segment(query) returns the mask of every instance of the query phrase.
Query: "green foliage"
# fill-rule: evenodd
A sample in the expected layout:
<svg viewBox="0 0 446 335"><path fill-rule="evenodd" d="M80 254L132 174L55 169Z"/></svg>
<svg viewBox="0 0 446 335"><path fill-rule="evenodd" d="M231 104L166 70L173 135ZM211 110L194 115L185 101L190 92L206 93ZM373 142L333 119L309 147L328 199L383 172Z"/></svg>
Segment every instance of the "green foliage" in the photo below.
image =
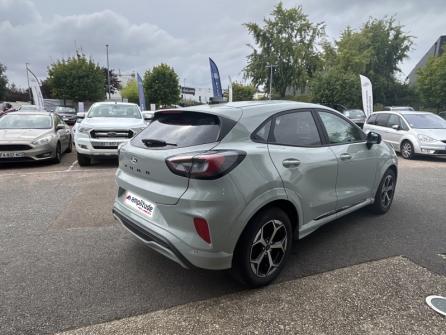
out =
<svg viewBox="0 0 446 335"><path fill-rule="evenodd" d="M7 92L7 88L8 80L5 73L6 71L6 66L0 63L0 100L5 100L5 96Z"/></svg>
<svg viewBox="0 0 446 335"><path fill-rule="evenodd" d="M135 79L131 79L121 90L121 95L123 98L127 98L129 102L135 103L139 103L139 96L138 91L137 82Z"/></svg>
<svg viewBox="0 0 446 335"><path fill-rule="evenodd" d="M72 100L77 101L89 101L93 102L103 100L105 96L104 85L105 79L103 69L98 65L94 63L91 59L87 59L85 55L77 54L76 56L68 58L67 60L63 59L52 64L48 70L48 83L55 98Z"/></svg>
<svg viewBox="0 0 446 335"><path fill-rule="evenodd" d="M406 85L398 81L397 75L400 71L399 65L407 56L412 44L412 37L405 33L402 26L396 23L394 17L381 19L369 19L359 31L353 31L349 26L344 30L339 40L332 45L328 43L322 45L324 52L322 57L324 65L311 84L314 100L328 105L341 104L352 108L361 106L360 74L367 76L371 81L373 86L374 102L385 105L405 105L409 101L416 103L416 94Z"/></svg>
<svg viewBox="0 0 446 335"><path fill-rule="evenodd" d="M235 82L232 84L233 96L233 101L248 101L253 100L253 96L256 92L256 88L252 85L244 85L241 83Z"/></svg>
<svg viewBox="0 0 446 335"><path fill-rule="evenodd" d="M425 106L435 108L437 111L446 110L446 53L444 53L439 57L431 58L424 67L420 68L417 73L417 89Z"/></svg>
<svg viewBox="0 0 446 335"><path fill-rule="evenodd" d="M362 108L361 88L359 76L351 72L347 72L340 70L336 67L332 67L326 71L318 73L315 79L312 83L311 90L313 97L313 101L325 105L333 107L337 104L341 104L350 108Z"/></svg>
<svg viewBox="0 0 446 335"><path fill-rule="evenodd" d="M301 6L285 9L280 2L271 13L272 18L264 19L263 28L255 23L244 24L254 39L256 46L250 45L252 52L248 57L248 63L245 69L245 76L251 79L254 86L264 85L269 88L270 70L265 67L269 64L278 65L273 71L273 89L283 98L288 88L304 91L308 81L316 71L321 63L320 54L317 48L318 40L324 36L324 23L312 23L304 13Z"/></svg>
<svg viewBox="0 0 446 335"><path fill-rule="evenodd" d="M158 106L165 105L171 105L179 103L180 98L179 79L173 68L165 64L161 64L145 72L143 82L146 99L148 100L148 104L154 103Z"/></svg>
<svg viewBox="0 0 446 335"><path fill-rule="evenodd" d="M27 90L25 89L21 89L17 88L15 84L13 83L8 87L7 88L6 93L4 99L4 100L12 102L21 101L28 101L29 99L29 94Z"/></svg>

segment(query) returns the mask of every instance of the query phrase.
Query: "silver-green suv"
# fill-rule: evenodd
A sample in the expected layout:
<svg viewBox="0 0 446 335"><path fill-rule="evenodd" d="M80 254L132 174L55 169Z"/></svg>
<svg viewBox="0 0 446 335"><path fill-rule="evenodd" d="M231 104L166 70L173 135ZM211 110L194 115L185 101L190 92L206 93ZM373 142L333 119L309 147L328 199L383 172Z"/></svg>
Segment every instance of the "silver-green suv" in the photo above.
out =
<svg viewBox="0 0 446 335"><path fill-rule="evenodd" d="M157 112L152 123L128 143L119 148L119 168L115 177L119 187L113 210L116 219L148 246L187 268L224 269L232 268L237 276L250 286L261 286L269 283L279 274L289 255L293 240L301 239L326 223L366 206L370 206L377 214L389 211L394 196L397 174L397 159L393 148L382 142L380 136L372 132L366 136L359 127L338 112L319 105L290 102L272 101L268 102L243 102L209 106L203 106Z"/></svg>

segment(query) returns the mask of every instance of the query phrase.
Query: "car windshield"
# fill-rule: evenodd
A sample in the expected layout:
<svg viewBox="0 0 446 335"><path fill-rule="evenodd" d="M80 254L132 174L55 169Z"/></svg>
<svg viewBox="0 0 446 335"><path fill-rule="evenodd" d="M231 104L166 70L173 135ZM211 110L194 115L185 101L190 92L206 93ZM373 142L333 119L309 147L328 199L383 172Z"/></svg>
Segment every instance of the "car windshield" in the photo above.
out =
<svg viewBox="0 0 446 335"><path fill-rule="evenodd" d="M440 117L436 115L425 113L427 114L407 114L403 115L406 120L412 128L421 129L446 129L446 121Z"/></svg>
<svg viewBox="0 0 446 335"><path fill-rule="evenodd" d="M349 118L360 118L365 116L364 112L361 110L348 110L344 112L344 115Z"/></svg>
<svg viewBox="0 0 446 335"><path fill-rule="evenodd" d="M133 105L113 104L101 104L93 106L88 113L88 118L102 117L121 118L130 118L141 119L142 117L137 106Z"/></svg>
<svg viewBox="0 0 446 335"><path fill-rule="evenodd" d="M51 117L44 115L35 115L25 114L19 115L15 114L13 115L9 114L0 119L0 129L50 129L52 126Z"/></svg>
<svg viewBox="0 0 446 335"><path fill-rule="evenodd" d="M56 107L55 112L57 113L61 113L76 114L76 113L75 109L68 107Z"/></svg>

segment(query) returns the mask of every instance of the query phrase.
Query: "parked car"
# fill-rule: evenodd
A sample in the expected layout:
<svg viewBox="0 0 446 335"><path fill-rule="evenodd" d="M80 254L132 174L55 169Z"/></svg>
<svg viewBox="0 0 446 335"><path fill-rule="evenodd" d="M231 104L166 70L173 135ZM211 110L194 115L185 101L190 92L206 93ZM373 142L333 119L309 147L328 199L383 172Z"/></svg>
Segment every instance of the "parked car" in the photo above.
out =
<svg viewBox="0 0 446 335"><path fill-rule="evenodd" d="M72 148L70 129L61 119L58 115L42 111L37 112L13 112L6 115L0 119L0 162L33 161L48 160L52 160L56 163L61 162L62 153L67 152L71 152Z"/></svg>
<svg viewBox="0 0 446 335"><path fill-rule="evenodd" d="M349 109L342 111L342 114L348 118L360 127L362 128L364 124L366 117L365 113L360 109Z"/></svg>
<svg viewBox="0 0 446 335"><path fill-rule="evenodd" d="M118 156L118 146L128 141L146 127L144 119L137 104L128 103L105 102L92 104L85 117L80 123L75 125L75 143L78 162L80 166L87 166L91 164L91 157Z"/></svg>
<svg viewBox="0 0 446 335"><path fill-rule="evenodd" d="M211 106L207 105L179 109L158 111L148 127L119 149L119 167L116 174L118 190L113 209L114 217L145 244L184 267L217 270L232 268L235 274L251 287L266 285L276 278L288 258L293 240L301 239L325 224L363 207L370 206L376 213L386 213L391 206L397 179L397 160L394 150L380 141L380 135L371 132L367 135L356 125L337 111L319 105L293 102L241 102Z"/></svg>
<svg viewBox="0 0 446 335"><path fill-rule="evenodd" d="M38 106L34 105L22 105L18 107L17 111L24 112L36 112L43 111L47 112L44 110L40 110Z"/></svg>
<svg viewBox="0 0 446 335"><path fill-rule="evenodd" d="M385 106L384 109L384 111L414 111L414 108L409 106Z"/></svg>
<svg viewBox="0 0 446 335"><path fill-rule="evenodd" d="M401 111L399 112L381 112L373 113L368 119L364 126L364 132L372 131L381 135L384 141L388 143L406 159L411 159L416 155L446 156L446 121L437 115L427 112Z"/></svg>
<svg viewBox="0 0 446 335"><path fill-rule="evenodd" d="M0 108L0 117L1 117L9 113L16 111L16 110L11 104L6 102L7 103L3 103Z"/></svg>
<svg viewBox="0 0 446 335"><path fill-rule="evenodd" d="M54 112L60 116L63 120L65 122L70 125L74 125L76 122L77 118L77 114L75 109L71 107L65 107L60 106L56 107Z"/></svg>

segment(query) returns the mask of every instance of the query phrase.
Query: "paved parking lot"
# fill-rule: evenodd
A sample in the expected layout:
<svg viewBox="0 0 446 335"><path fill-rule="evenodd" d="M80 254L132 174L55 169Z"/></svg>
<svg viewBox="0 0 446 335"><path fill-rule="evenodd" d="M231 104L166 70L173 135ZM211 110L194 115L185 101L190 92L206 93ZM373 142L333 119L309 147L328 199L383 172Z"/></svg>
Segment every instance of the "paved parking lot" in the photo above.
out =
<svg viewBox="0 0 446 335"><path fill-rule="evenodd" d="M111 210L115 189L114 177L116 161L105 161L88 168L79 168L73 153L63 157L60 165L40 164L0 167L0 295L0 334L29 334L50 333L158 310L177 305L218 296L243 289L225 272L191 271L182 268L138 243L113 220ZM291 258L278 281L284 281L375 260L401 255L435 273L446 275L446 259L440 256L446 253L446 207L445 203L446 185L446 160L422 159L407 161L400 159L399 183L392 210L384 216L377 217L363 210L343 218L324 227L295 246Z"/></svg>

